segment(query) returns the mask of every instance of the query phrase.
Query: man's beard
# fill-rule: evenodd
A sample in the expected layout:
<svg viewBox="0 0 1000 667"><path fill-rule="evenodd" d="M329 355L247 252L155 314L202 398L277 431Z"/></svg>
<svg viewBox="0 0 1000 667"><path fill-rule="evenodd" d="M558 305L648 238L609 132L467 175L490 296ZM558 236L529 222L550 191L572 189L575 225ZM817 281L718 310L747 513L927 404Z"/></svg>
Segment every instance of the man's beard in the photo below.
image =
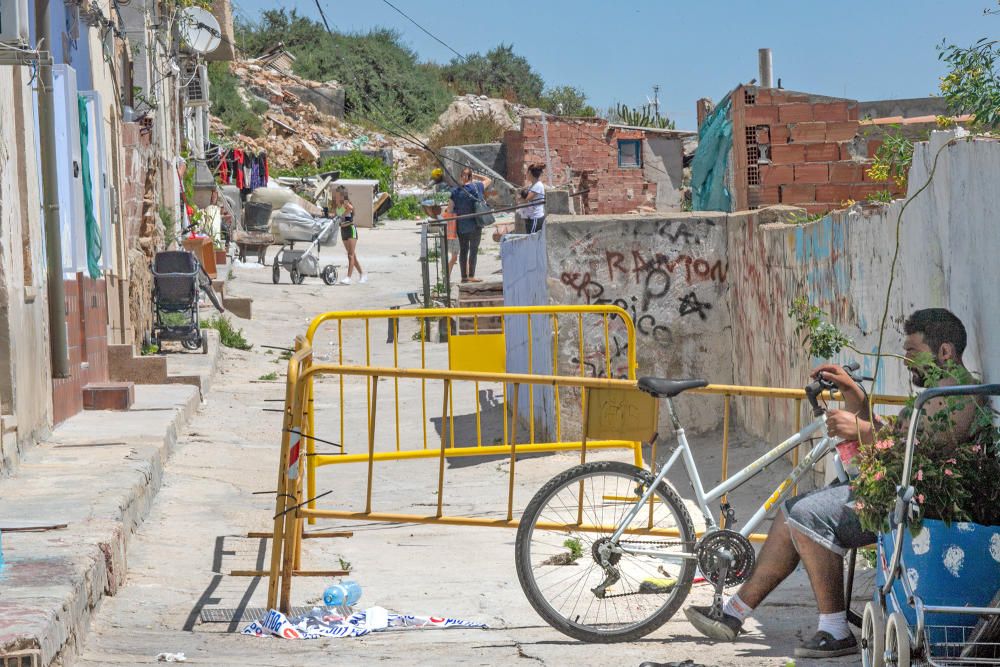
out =
<svg viewBox="0 0 1000 667"><path fill-rule="evenodd" d="M922 369L915 367L911 367L910 370L912 384L917 387L924 388L926 381L926 376ZM936 356L934 362L938 367L942 367L942 362Z"/></svg>

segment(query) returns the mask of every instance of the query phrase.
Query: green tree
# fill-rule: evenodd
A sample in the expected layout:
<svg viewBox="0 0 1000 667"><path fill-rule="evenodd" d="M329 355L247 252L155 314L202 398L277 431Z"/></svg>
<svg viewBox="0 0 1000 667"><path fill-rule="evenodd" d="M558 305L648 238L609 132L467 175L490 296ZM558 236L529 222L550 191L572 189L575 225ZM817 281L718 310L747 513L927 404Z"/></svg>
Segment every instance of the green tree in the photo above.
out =
<svg viewBox="0 0 1000 667"><path fill-rule="evenodd" d="M1000 126L1000 76L996 65L1000 56L1000 41L983 38L967 49L942 43L939 47L939 58L949 65L951 71L941 79L940 88L951 112L955 114L972 114L976 125L983 129L994 129Z"/></svg>
<svg viewBox="0 0 1000 667"><path fill-rule="evenodd" d="M510 101L530 105L537 105L541 97L545 82L532 68L527 59L514 53L513 45L501 44L484 54L475 53L463 59L455 58L443 69L444 79L457 94L471 93L496 97L501 97Z"/></svg>
<svg viewBox="0 0 1000 667"><path fill-rule="evenodd" d="M595 108L588 104L585 93L579 88L572 86L558 86L551 88L547 88L543 93L539 102L539 107L549 113L568 116L596 116Z"/></svg>

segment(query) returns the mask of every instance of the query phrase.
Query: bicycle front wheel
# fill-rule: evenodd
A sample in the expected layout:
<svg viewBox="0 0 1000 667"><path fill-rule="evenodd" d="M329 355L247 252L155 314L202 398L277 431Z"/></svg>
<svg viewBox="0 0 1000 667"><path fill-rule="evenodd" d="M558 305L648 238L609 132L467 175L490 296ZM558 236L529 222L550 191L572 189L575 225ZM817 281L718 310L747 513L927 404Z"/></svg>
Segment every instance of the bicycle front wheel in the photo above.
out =
<svg viewBox="0 0 1000 667"><path fill-rule="evenodd" d="M680 556L692 554L696 537L691 518L681 499L665 481L660 483L646 505L628 522L620 539L614 544L610 538L654 480L653 475L642 469L620 462L600 461L576 466L553 478L535 494L522 516L516 538L516 569L521 587L534 609L554 628L571 637L588 642L619 642L635 640L657 629L677 611L690 590L695 571L695 560ZM634 550L656 550L656 554L630 553Z"/></svg>

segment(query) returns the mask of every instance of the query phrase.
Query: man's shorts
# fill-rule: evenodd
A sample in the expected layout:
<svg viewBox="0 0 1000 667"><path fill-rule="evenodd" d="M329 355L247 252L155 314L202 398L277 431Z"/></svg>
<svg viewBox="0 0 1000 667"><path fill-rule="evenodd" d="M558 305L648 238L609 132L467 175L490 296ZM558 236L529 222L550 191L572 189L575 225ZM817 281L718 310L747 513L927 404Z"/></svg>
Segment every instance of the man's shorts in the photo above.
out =
<svg viewBox="0 0 1000 667"><path fill-rule="evenodd" d="M834 484L791 498L784 503L783 508L787 523L813 541L840 555L845 555L849 550L873 544L876 540L876 534L863 529L854 508L853 494L848 483L836 482Z"/></svg>

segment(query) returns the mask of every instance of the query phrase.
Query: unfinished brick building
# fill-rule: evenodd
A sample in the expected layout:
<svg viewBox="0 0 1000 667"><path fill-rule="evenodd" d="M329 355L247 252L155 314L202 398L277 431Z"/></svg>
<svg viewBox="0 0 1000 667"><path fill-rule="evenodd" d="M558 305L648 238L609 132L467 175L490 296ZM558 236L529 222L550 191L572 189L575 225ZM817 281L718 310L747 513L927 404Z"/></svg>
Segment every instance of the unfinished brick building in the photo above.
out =
<svg viewBox="0 0 1000 667"><path fill-rule="evenodd" d="M551 170L543 179L551 187L569 186L574 190L589 190L589 194L575 199L574 206L578 214L611 214L638 211L679 210L682 202L681 181L683 174L683 138L694 133L663 129L633 127L611 124L602 118L582 118L529 116L522 118L520 129L506 132L503 139L506 156L507 179L516 184L528 183L527 167L532 163L546 164L546 147Z"/></svg>
<svg viewBox="0 0 1000 667"><path fill-rule="evenodd" d="M848 201L863 201L876 192L888 190L896 196L903 194L893 182L872 181L867 174L873 157L881 143L881 122L859 119L859 103L853 100L815 95L779 89L739 86L731 94L732 149L729 158L732 210L746 210L779 203L801 206L811 213L821 213L844 207Z"/></svg>

